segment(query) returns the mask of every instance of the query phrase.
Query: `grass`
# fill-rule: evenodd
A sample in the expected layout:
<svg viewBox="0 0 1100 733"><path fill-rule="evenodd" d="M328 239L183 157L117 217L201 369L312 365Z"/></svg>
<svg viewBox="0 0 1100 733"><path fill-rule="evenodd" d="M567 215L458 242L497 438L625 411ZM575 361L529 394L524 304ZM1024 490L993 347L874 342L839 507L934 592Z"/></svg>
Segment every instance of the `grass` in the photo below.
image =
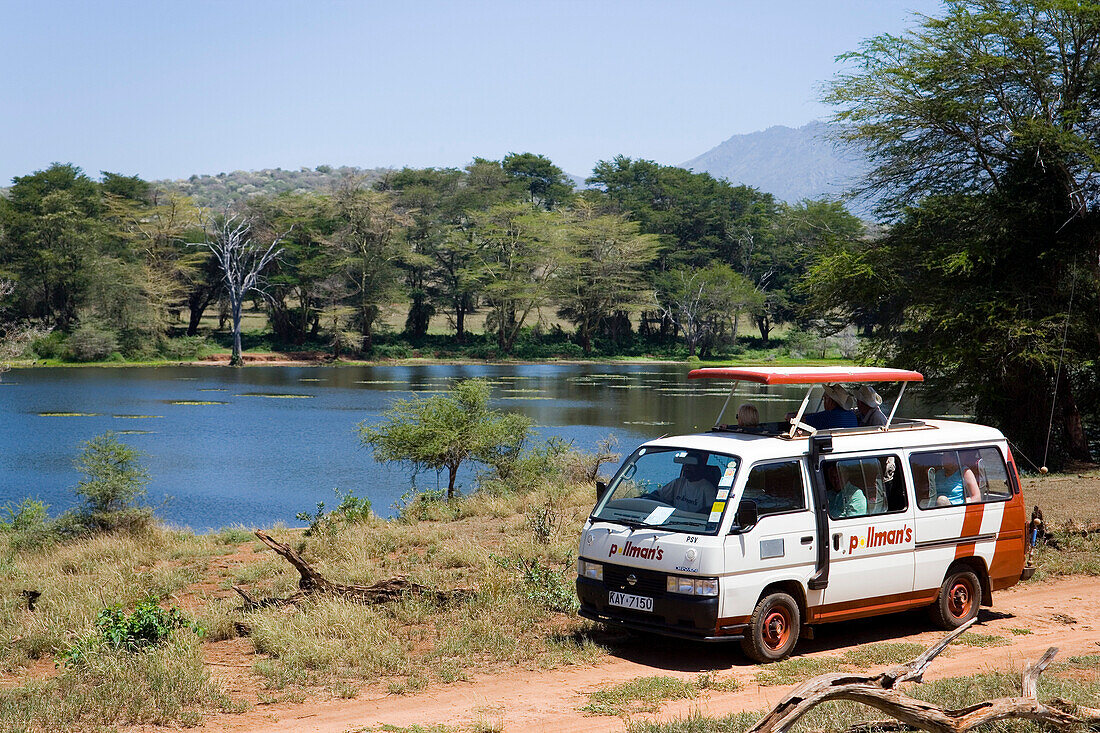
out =
<svg viewBox="0 0 1100 733"><path fill-rule="evenodd" d="M914 697L950 709L958 709L994 698L1020 695L1020 676L997 673L987 673L970 676L943 679L907 687L906 693ZM767 711L759 710L720 717L706 717L697 712L678 720L659 722L640 720L631 720L627 726L628 733L742 733L752 727ZM828 702L813 709L795 724L795 731L839 731L860 723L888 717L872 708L849 702ZM1100 680L1083 681L1049 672L1039 679L1039 700L1061 698L1080 704L1095 705L1100 692ZM1041 733L1047 729L1028 721L994 723L982 729L995 733Z"/></svg>
<svg viewBox="0 0 1100 733"><path fill-rule="evenodd" d="M907 662L923 653L926 647L921 644L905 642L883 642L866 645L848 650L841 656L841 660L844 664L865 669L871 667L883 666Z"/></svg>
<svg viewBox="0 0 1100 733"><path fill-rule="evenodd" d="M818 675L842 670L847 664L839 657L833 657L794 657L761 667L755 673L754 680L759 686L776 686L796 684Z"/></svg>
<svg viewBox="0 0 1100 733"><path fill-rule="evenodd" d="M657 712L665 701L696 698L702 690L736 691L741 685L735 680L719 680L710 675L701 675L693 680L684 680L669 676L653 676L641 677L621 683L605 686L589 694L588 703L578 709L589 715L628 717L639 714Z"/></svg>
<svg viewBox="0 0 1100 733"><path fill-rule="evenodd" d="M965 632L955 639L951 644L959 644L964 646L984 648L1005 646L1011 644L1010 640L1000 636L976 633L972 632Z"/></svg>

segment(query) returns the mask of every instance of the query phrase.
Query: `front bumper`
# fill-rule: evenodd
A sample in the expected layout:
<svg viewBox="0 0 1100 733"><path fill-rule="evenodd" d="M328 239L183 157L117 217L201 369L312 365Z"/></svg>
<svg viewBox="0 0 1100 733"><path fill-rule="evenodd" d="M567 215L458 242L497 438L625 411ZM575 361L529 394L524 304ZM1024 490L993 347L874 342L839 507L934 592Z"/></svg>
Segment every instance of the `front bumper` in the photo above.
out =
<svg viewBox="0 0 1100 733"><path fill-rule="evenodd" d="M606 582L577 577L577 594L580 601L579 613L582 617L603 623L662 635L699 641L728 641L740 639L746 625L742 624L718 628L718 597L697 597L641 591L643 595L654 597L654 612L637 611L608 605L608 590L620 590L616 587L609 588Z"/></svg>

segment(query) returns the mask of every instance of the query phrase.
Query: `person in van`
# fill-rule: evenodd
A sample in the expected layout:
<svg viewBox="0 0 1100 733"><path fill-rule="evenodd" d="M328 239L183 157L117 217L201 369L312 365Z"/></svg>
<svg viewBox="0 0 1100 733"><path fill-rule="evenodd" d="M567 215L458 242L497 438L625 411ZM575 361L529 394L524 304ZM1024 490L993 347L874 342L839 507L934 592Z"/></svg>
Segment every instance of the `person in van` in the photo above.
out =
<svg viewBox="0 0 1100 733"><path fill-rule="evenodd" d="M836 428L859 427L856 415L852 410L852 398L844 388L836 384L826 384L824 387L823 410L803 416L802 421L818 430ZM793 418L793 413L787 419Z"/></svg>
<svg viewBox="0 0 1100 733"><path fill-rule="evenodd" d="M705 458L690 452L684 462L681 475L667 483L655 492L655 498L680 510L688 512L701 513L708 511L714 502L717 492L717 484L720 477L719 467L705 464Z"/></svg>
<svg viewBox="0 0 1100 733"><path fill-rule="evenodd" d="M842 474L839 466L836 462L827 464L825 470L828 505L828 511L831 518L836 519L848 517L864 516L868 513L866 496L863 490L856 486Z"/></svg>
<svg viewBox="0 0 1100 733"><path fill-rule="evenodd" d="M974 471L968 466L960 467L955 451L945 451L942 458L943 472L943 478L937 477L935 481L936 505L941 507L981 501L981 494Z"/></svg>
<svg viewBox="0 0 1100 733"><path fill-rule="evenodd" d="M750 403L743 403L738 409L736 415L738 427L759 427L759 413L757 408Z"/></svg>
<svg viewBox="0 0 1100 733"><path fill-rule="evenodd" d="M862 427L882 426L886 425L886 417L881 409L882 398L870 385L862 385L855 395L858 425Z"/></svg>

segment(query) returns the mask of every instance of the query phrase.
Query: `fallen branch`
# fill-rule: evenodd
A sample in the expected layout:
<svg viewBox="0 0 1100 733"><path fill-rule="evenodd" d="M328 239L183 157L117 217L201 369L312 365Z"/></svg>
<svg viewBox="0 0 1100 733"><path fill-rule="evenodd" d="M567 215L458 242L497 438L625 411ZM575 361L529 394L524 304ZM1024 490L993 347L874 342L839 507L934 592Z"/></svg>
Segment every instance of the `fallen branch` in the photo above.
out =
<svg viewBox="0 0 1100 733"><path fill-rule="evenodd" d="M330 581L323 576L288 545L279 542L261 530L256 530L256 536L297 569L300 575L299 592L285 599L263 599L258 601L251 598L244 590L234 586L234 590L244 599L247 608L253 608L274 605L296 604L309 595L330 595L365 604L376 604L394 601L411 594L430 597L437 603L444 604L469 597L473 592L468 589L456 589L449 591L438 591L410 581L404 575L384 580L369 586L341 584Z"/></svg>
<svg viewBox="0 0 1100 733"><path fill-rule="evenodd" d="M818 676L798 686L751 729L748 733L783 733L812 708L828 700L847 700L865 704L893 717L897 721L878 721L860 724L849 729L854 733L871 729L900 730L907 728L939 733L963 733L981 725L1008 718L1022 718L1041 722L1062 731L1078 726L1100 727L1100 710L1070 704L1057 700L1048 705L1039 702L1036 695L1038 678L1058 652L1053 646L1033 665L1029 664L1023 675L1022 696L985 701L959 710L949 710L908 696L895 689L900 682L920 682L927 667L946 646L973 623L973 618L909 663L892 667L876 675L858 675L846 673L831 673Z"/></svg>

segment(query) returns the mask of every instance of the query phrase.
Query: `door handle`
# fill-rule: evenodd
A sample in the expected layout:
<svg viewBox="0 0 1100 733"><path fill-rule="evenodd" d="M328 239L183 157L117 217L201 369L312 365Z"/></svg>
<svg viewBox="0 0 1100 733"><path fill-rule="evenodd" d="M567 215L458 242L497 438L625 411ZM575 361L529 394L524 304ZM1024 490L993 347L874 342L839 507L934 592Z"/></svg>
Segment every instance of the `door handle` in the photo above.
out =
<svg viewBox="0 0 1100 733"><path fill-rule="evenodd" d="M801 537L801 544L806 545L812 544L813 539L813 535L809 536L805 536Z"/></svg>
<svg viewBox="0 0 1100 733"><path fill-rule="evenodd" d="M841 533L834 533L832 536L834 550L839 551L840 547Z"/></svg>

